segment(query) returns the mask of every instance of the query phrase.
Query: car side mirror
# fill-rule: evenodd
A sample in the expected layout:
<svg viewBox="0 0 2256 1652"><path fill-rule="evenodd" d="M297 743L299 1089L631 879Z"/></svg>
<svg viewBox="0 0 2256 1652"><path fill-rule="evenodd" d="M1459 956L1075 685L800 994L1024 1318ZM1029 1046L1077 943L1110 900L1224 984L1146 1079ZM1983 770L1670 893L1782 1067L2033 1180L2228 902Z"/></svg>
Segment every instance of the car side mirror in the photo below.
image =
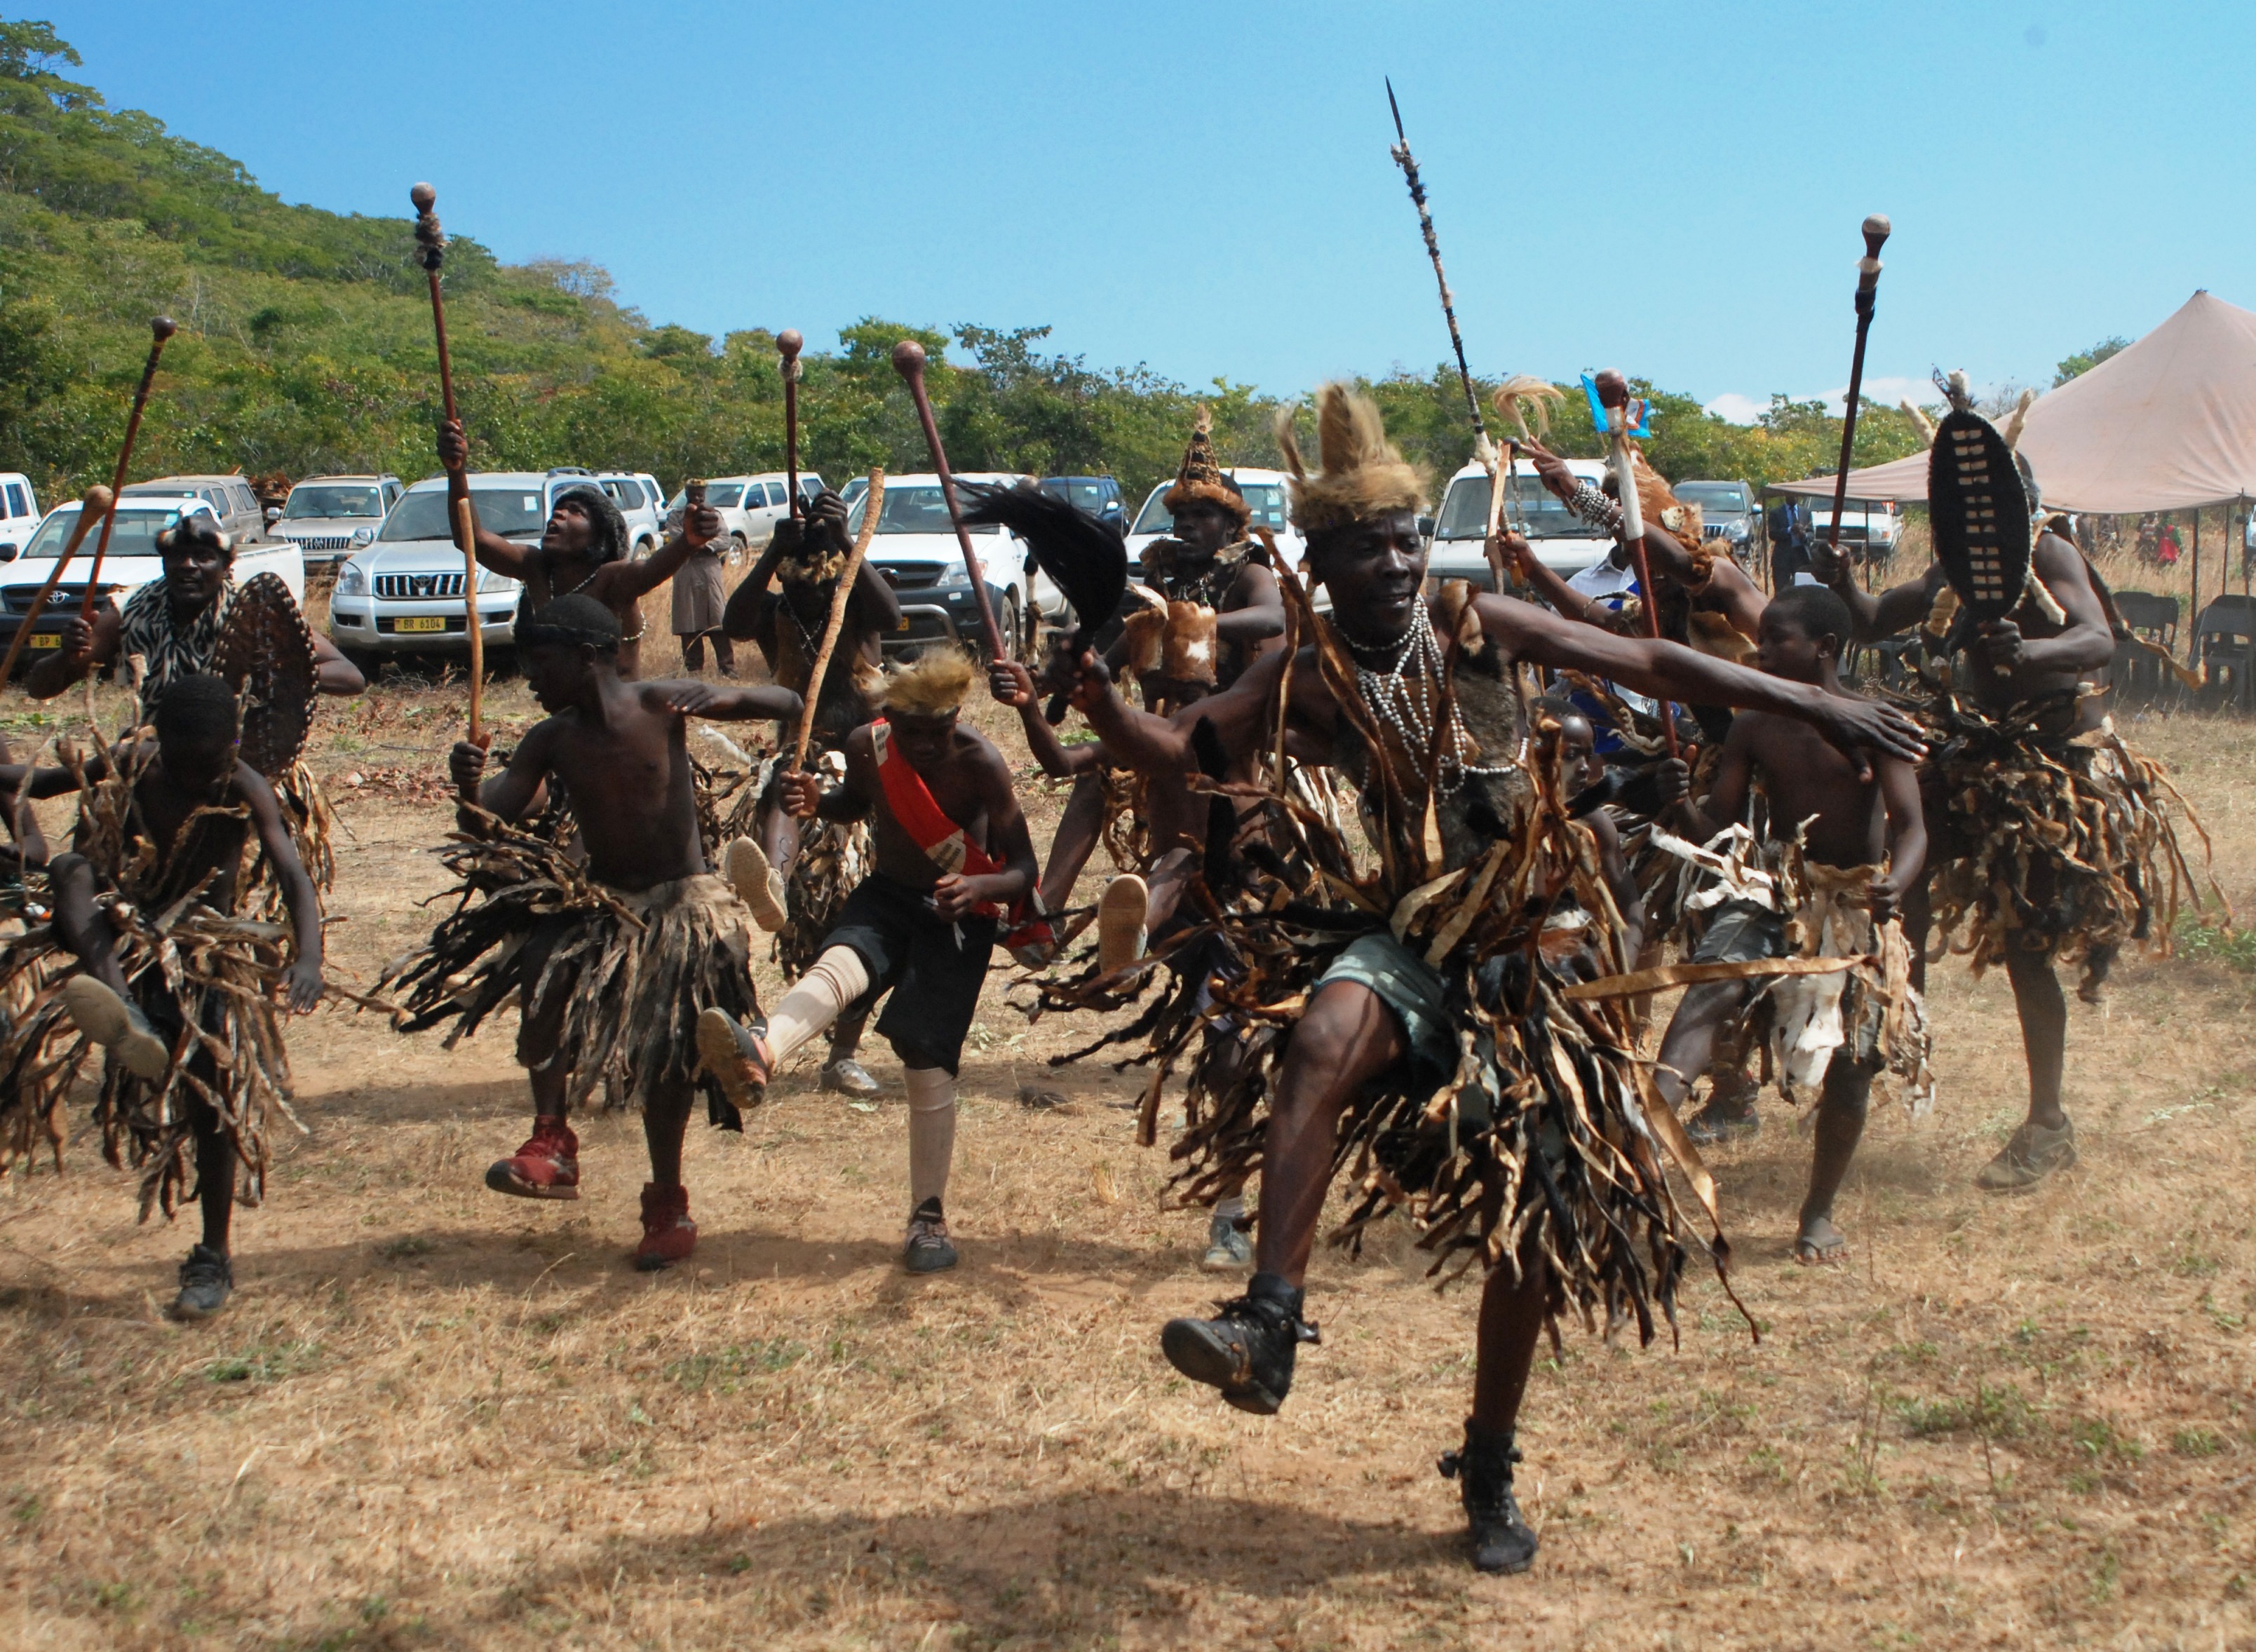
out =
<svg viewBox="0 0 2256 1652"><path fill-rule="evenodd" d="M19 548L12 543L0 543L0 561L12 561L19 555Z"/></svg>
<svg viewBox="0 0 2256 1652"><path fill-rule="evenodd" d="M1416 518L1417 531L1421 538L1431 539L1435 529L1435 519L1429 516L1421 516Z"/></svg>

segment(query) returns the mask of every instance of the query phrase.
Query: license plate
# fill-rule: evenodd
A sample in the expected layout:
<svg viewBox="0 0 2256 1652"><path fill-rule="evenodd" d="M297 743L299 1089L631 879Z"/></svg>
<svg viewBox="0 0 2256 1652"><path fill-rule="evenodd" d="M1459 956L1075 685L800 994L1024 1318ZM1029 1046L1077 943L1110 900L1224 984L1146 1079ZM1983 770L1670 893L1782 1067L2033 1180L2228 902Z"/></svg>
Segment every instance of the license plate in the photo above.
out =
<svg viewBox="0 0 2256 1652"><path fill-rule="evenodd" d="M34 650L53 650L60 648L62 639L61 633L35 633L28 638L26 647Z"/></svg>
<svg viewBox="0 0 2256 1652"><path fill-rule="evenodd" d="M447 620L442 616L410 616L396 619L395 630L403 633L441 633L447 629Z"/></svg>

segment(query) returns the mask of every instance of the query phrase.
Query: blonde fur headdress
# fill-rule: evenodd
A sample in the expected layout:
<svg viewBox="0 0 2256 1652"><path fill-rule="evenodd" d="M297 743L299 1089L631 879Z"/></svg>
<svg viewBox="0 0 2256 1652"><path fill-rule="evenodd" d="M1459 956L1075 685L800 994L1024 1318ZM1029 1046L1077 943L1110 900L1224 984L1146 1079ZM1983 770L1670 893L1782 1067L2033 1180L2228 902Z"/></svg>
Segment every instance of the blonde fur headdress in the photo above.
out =
<svg viewBox="0 0 2256 1652"><path fill-rule="evenodd" d="M1195 501L1215 504L1233 519L1236 532L1243 533L1250 519L1250 510L1241 493L1223 476L1212 440L1210 412L1203 404L1198 407L1193 435L1184 452L1177 479L1163 497L1163 505L1172 513Z"/></svg>
<svg viewBox="0 0 2256 1652"><path fill-rule="evenodd" d="M1559 387L1535 375L1515 375L1506 379L1493 393L1492 403L1500 416L1514 424L1522 440L1539 439L1548 435L1550 410L1565 400L1565 393Z"/></svg>
<svg viewBox="0 0 2256 1652"><path fill-rule="evenodd" d="M1316 396L1320 472L1311 476L1306 469L1294 430L1297 405L1280 411L1275 432L1291 476L1292 519L1305 536L1398 511L1423 510L1427 503L1423 475L1388 441L1377 404L1343 383L1322 385Z"/></svg>
<svg viewBox="0 0 2256 1652"><path fill-rule="evenodd" d="M975 677L975 667L969 655L952 646L938 645L926 650L907 664L887 667L884 699L886 708L914 715L940 716L959 710Z"/></svg>

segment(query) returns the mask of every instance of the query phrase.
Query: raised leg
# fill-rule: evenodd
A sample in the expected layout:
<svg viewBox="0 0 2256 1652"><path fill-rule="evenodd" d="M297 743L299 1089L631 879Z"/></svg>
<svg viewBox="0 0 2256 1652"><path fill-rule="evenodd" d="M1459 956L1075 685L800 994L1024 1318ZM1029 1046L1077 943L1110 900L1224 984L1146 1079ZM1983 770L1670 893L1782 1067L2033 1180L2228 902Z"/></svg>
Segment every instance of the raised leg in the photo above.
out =
<svg viewBox="0 0 2256 1652"><path fill-rule="evenodd" d="M1100 840L1104 811L1105 783L1101 772L1081 776L1074 786L1054 836L1047 861L1037 888L1047 910L1056 912L1069 904L1075 883Z"/></svg>

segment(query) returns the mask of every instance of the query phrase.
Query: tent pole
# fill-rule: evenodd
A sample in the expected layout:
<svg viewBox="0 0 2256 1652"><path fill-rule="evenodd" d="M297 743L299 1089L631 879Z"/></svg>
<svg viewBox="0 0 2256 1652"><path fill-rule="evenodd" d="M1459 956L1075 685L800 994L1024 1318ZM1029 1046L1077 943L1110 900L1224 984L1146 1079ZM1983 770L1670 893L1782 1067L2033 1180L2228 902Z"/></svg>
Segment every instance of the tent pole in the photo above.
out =
<svg viewBox="0 0 2256 1652"><path fill-rule="evenodd" d="M2193 513L2190 564L2189 620L2192 636L2189 657L2189 664L2198 664L2196 657L2198 651L2198 625L2200 611L2199 556L2199 514L2197 507Z"/></svg>

